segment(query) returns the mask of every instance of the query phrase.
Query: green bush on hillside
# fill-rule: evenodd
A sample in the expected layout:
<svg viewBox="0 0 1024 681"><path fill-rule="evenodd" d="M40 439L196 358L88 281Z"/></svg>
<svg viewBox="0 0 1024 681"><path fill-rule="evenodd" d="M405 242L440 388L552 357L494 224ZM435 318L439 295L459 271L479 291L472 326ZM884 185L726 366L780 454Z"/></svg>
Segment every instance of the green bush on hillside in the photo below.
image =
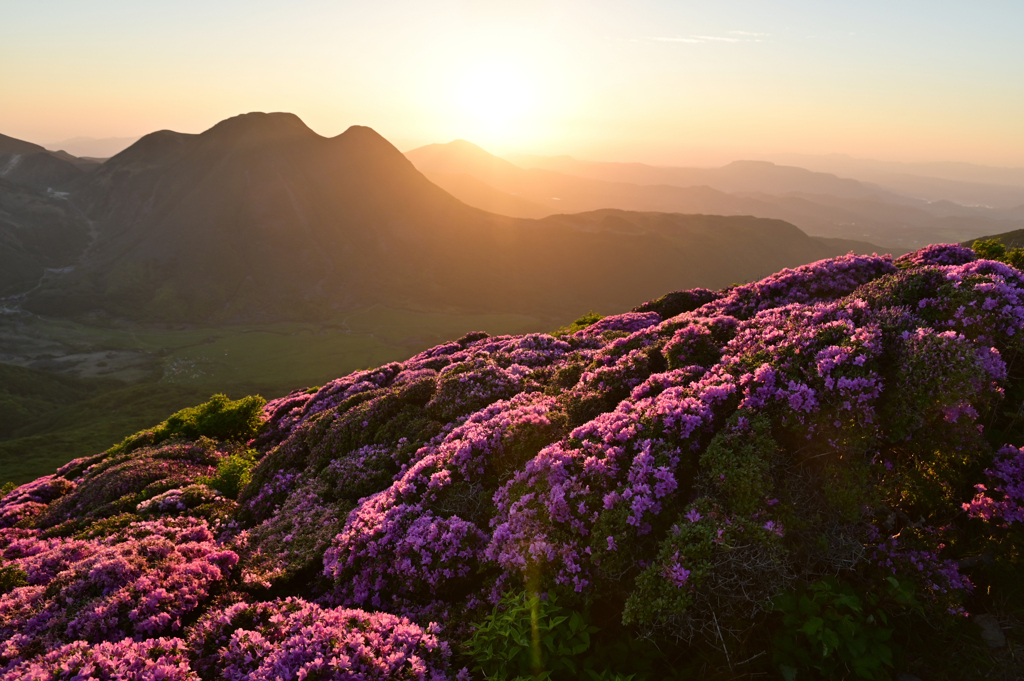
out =
<svg viewBox="0 0 1024 681"><path fill-rule="evenodd" d="M257 434L261 425L261 411L266 402L261 396L253 395L232 401L225 394L215 394L204 404L179 410L156 427L132 435L110 450L110 454L131 450L141 446L156 444L174 437L179 437L192 440L203 437L241 442L247 441Z"/></svg>
<svg viewBox="0 0 1024 681"><path fill-rule="evenodd" d="M973 243L972 248L977 254L981 258L1003 262L1019 269L1024 267L1024 248L1017 247L1008 249L998 238L977 240Z"/></svg>
<svg viewBox="0 0 1024 681"><path fill-rule="evenodd" d="M259 454L251 449L230 454L218 462L215 475L200 481L229 498L236 499L241 491L248 485L252 477L252 471L258 460Z"/></svg>

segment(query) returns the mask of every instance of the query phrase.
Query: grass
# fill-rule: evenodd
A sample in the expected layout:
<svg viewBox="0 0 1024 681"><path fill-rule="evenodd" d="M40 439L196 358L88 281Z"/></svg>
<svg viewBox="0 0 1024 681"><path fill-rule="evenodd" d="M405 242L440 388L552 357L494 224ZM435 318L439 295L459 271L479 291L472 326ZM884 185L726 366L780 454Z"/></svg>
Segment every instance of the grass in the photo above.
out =
<svg viewBox="0 0 1024 681"><path fill-rule="evenodd" d="M537 331L557 326L557 322L510 314L468 314L409 311L376 306L348 313L324 324L235 325L219 327L151 327L123 324L101 326L29 316L0 318L0 411L4 427L0 429L0 482L23 483L50 473L71 459L101 452L131 434L159 423L177 410L204 402L214 393L225 393L234 400L252 393L272 399L298 388L321 384L350 372L408 358L419 351L479 329L495 334Z"/></svg>

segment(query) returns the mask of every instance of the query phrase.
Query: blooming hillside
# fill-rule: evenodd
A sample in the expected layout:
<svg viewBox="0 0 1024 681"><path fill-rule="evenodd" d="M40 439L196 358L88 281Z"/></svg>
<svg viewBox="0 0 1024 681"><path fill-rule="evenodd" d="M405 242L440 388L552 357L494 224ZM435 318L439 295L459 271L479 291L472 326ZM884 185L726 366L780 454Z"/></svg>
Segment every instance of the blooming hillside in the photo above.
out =
<svg viewBox="0 0 1024 681"><path fill-rule="evenodd" d="M815 263L722 291L675 292L625 314L585 322L555 334L491 337L479 332L394 363L270 401L213 399L101 453L6 493L0 506L0 678L276 679L307 678L498 678L550 674L552 678L693 678L766 672L786 678L886 678L904 671L953 678L1014 673L1011 657L984 649L976 622L1020 615L1024 505L1024 368L1024 273L962 247L942 244L898 258L851 255Z"/></svg>

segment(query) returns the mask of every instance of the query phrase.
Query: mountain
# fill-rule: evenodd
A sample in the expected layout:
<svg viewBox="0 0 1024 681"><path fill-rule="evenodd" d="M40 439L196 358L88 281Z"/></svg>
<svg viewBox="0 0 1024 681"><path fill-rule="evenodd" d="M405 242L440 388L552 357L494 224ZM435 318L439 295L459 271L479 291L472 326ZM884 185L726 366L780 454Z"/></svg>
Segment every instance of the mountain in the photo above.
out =
<svg viewBox="0 0 1024 681"><path fill-rule="evenodd" d="M740 160L719 168L660 167L637 163L618 163L582 161L566 156L549 157L524 155L510 155L509 160L521 167L549 170L586 178L643 185L668 185L684 187L705 186L727 193L743 193L748 192L774 194L797 192L861 199L886 197L889 193L879 187L869 185L850 179L790 166L781 166L770 162Z"/></svg>
<svg viewBox="0 0 1024 681"><path fill-rule="evenodd" d="M90 240L89 222L69 201L0 178L0 298L24 293L37 285L49 270L63 269L74 265Z"/></svg>
<svg viewBox="0 0 1024 681"><path fill-rule="evenodd" d="M919 163L889 162L857 158L839 154L823 155L783 154L775 159L822 172L834 173L872 183L891 191L929 201L948 200L962 204L987 206L996 210L1007 210L1024 203L1024 168L997 167L966 163L942 162L923 162Z"/></svg>
<svg viewBox="0 0 1024 681"><path fill-rule="evenodd" d="M47 280L26 300L25 309L48 315L69 315L96 308L114 315L157 320L240 320L305 319L377 303L395 306L562 315L634 305L664 289L690 285L721 286L750 279L780 268L854 249L871 252L875 246L815 239L780 221L700 216L629 214L616 211L521 221L469 207L423 176L406 157L370 128L355 126L333 138L320 137L292 114L250 113L224 121L199 135L162 131L147 135L88 175L73 191L72 200L92 222L97 237L73 271ZM621 274L613 284L608 271Z"/></svg>
<svg viewBox="0 0 1024 681"><path fill-rule="evenodd" d="M64 152L52 152L41 146L0 134L0 178L9 182L45 191L66 189L88 170L96 166L96 163L79 159Z"/></svg>
<svg viewBox="0 0 1024 681"><path fill-rule="evenodd" d="M579 162L567 157L527 157L525 162L550 166L544 168L522 167L494 156L469 142L459 140L446 144L430 145L407 152L406 156L434 182L470 205L514 216L537 217L541 206L551 213L574 212L611 208L630 210L755 216L789 221L811 235L869 241L900 252L937 242L955 242L1022 223L1021 216L946 203L936 204L893 195L853 181L792 168L756 163L735 163L720 169L678 169L629 164ZM671 183L702 182L718 185L680 186ZM567 174L574 169L588 176ZM659 180L670 184L648 184Z"/></svg>
<svg viewBox="0 0 1024 681"><path fill-rule="evenodd" d="M219 395L158 418L101 451L53 462L46 475L0 488L0 680L173 681L365 680L786 678L793 679L1019 679L1021 664L1014 651L1024 633L1022 526L1024 522L1024 431L1014 397L1024 394L1019 333L1024 319L1024 272L959 246L940 244L901 257L850 255L804 265L726 291L682 290L612 316L587 315L566 329L521 335L467 333L405 359L354 372L272 399ZM0 368L0 402L20 394L30 417L48 397L92 401L84 385Z"/></svg>

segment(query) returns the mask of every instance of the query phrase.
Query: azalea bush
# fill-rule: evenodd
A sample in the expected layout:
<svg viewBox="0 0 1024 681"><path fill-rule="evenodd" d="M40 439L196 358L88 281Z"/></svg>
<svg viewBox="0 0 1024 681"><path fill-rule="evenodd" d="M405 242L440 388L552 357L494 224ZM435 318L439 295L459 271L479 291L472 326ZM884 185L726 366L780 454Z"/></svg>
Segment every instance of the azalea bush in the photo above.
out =
<svg viewBox="0 0 1024 681"><path fill-rule="evenodd" d="M923 678L1014 678L1013 656L987 652L971 619L987 612L1012 623L1024 617L1021 582L1024 540L1024 276L1006 249L939 244L899 257L849 255L786 270L748 285L674 292L619 315L588 315L556 333L498 336L474 332L411 357L271 400L213 398L92 457L73 461L45 477L0 496L0 666L9 677L55 678L62 674L179 678L675 678L772 674L786 678L888 678L907 671Z"/></svg>

